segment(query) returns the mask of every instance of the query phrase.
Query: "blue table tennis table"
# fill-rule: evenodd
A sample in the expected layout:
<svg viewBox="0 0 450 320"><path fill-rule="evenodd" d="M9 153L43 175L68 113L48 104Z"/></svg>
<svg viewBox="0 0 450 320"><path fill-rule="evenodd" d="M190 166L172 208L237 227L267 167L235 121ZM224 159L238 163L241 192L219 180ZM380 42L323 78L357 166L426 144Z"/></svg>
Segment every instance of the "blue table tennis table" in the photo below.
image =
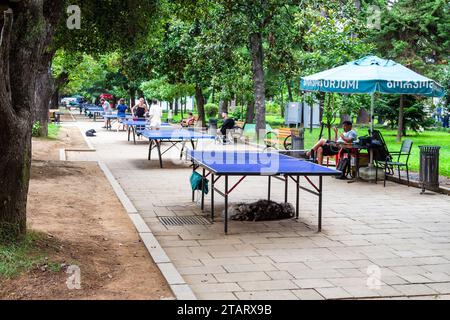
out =
<svg viewBox="0 0 450 320"><path fill-rule="evenodd" d="M228 233L228 203L230 193L235 190L242 181L249 176L259 176L268 178L268 198L270 201L271 195L272 179L275 178L284 182L285 194L285 202L288 203L289 180L294 181L296 192L296 219L299 219L299 194L301 189L319 197L318 210L318 231L320 232L322 228L322 212L323 176L335 176L340 174L340 172L317 164L288 156L273 152L225 151L200 151L190 150L188 156L193 164L193 172L201 168L203 180L211 176L211 218L214 222L215 208L215 193L221 195L225 200L225 207L224 228L225 234ZM220 179L224 179L225 186L225 190L220 190L216 188L216 184ZM240 177L237 183L230 187L229 177ZM201 204L201 208L204 212L205 202L205 193L202 189ZM300 185L302 176L309 183L309 188ZM309 177L319 177L318 185L313 182ZM193 202L195 198L195 190L191 193Z"/></svg>
<svg viewBox="0 0 450 320"><path fill-rule="evenodd" d="M204 140L206 139L215 140L215 136L192 130L180 129L181 128L172 127L171 129L151 130L145 130L141 133L144 137L148 138L150 142L149 147L148 160L151 160L152 151L156 148L157 150L161 169L163 167L162 156L178 144L181 144L180 159L182 158L186 143L190 142L192 149L194 151L199 140ZM162 143L165 142L171 144L166 150L162 151Z"/></svg>
<svg viewBox="0 0 450 320"><path fill-rule="evenodd" d="M103 118L106 120L106 129L108 130L112 130L112 120L116 120L118 121L123 120L130 119L133 117L132 114L118 115L117 113L115 114L107 115L103 114Z"/></svg>
<svg viewBox="0 0 450 320"><path fill-rule="evenodd" d="M104 111L102 107L94 106L89 106L85 107L85 112L87 116L87 112L88 112L93 115L93 121L95 122L97 118L98 117L102 116L104 113Z"/></svg>
<svg viewBox="0 0 450 320"><path fill-rule="evenodd" d="M132 134L134 144L136 144L136 134L141 133L149 127L149 124L146 119L132 120L134 119L126 118L122 123L122 124L127 126L128 128L128 140L129 142ZM162 123L161 125L161 129L172 129L176 127L174 127L168 123Z"/></svg>

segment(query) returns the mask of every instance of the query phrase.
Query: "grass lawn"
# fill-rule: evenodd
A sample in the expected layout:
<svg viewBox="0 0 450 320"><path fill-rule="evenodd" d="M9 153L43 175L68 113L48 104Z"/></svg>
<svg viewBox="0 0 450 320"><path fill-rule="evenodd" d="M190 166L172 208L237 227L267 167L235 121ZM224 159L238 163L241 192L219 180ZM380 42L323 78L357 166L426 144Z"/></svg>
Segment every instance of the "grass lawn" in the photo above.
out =
<svg viewBox="0 0 450 320"><path fill-rule="evenodd" d="M29 231L23 241L18 243L4 244L0 244L0 277L10 278L18 275L22 272L30 270L42 265L46 265L51 271L57 272L61 269L58 264L48 261L42 248L44 247L45 241L43 241L44 235L39 234L32 231Z"/></svg>
<svg viewBox="0 0 450 320"><path fill-rule="evenodd" d="M59 133L60 127L61 126L52 123L50 124L48 124L48 138L51 139L57 139Z"/></svg>

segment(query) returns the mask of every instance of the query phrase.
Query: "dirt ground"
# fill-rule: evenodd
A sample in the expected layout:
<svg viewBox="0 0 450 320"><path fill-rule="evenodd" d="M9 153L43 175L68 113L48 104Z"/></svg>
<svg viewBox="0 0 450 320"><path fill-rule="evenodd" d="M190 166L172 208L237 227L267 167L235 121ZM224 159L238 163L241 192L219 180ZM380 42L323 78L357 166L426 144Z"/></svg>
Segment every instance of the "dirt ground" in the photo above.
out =
<svg viewBox="0 0 450 320"><path fill-rule="evenodd" d="M104 175L96 163L58 161L60 148L87 149L83 139L77 128L62 128L59 140L34 140L33 145L33 160L28 203L28 224L30 229L45 234L38 244L50 262L55 262L62 267L60 272L54 272L44 266L40 266L13 279L0 279L0 299L163 299L172 299L173 295L169 287L140 240L131 222ZM73 265L79 267L81 289L68 289L66 282L71 275L67 273L68 267Z"/></svg>

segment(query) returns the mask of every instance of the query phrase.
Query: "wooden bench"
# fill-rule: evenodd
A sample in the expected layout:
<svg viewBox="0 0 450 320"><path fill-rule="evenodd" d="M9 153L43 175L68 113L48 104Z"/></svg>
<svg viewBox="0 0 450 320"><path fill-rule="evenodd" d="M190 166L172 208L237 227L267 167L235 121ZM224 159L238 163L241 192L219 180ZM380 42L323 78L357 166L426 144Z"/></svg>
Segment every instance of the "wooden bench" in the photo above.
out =
<svg viewBox="0 0 450 320"><path fill-rule="evenodd" d="M300 134L300 130L295 128L280 128L276 130L268 132L265 137L264 141L266 145L266 148L271 148L280 149L280 146L287 150L292 150L292 135L297 136Z"/></svg>
<svg viewBox="0 0 450 320"><path fill-rule="evenodd" d="M59 110L55 110L57 109L53 110L49 110L48 114L49 122L58 123L59 125L60 121L60 114Z"/></svg>

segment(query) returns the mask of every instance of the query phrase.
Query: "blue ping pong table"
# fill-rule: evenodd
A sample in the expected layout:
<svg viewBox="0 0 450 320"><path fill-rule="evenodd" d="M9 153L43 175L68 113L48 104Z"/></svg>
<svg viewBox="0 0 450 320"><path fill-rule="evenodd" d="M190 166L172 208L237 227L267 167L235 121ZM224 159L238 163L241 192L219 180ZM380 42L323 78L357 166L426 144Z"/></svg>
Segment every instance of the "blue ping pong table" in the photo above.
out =
<svg viewBox="0 0 450 320"><path fill-rule="evenodd" d="M150 142L149 147L148 160L151 160L152 151L156 148L157 150L161 169L163 167L162 156L178 144L181 144L180 160L182 158L186 143L190 142L193 151L194 149L195 151L198 140L204 140L209 139L214 140L215 136L192 130L180 129L181 128L172 127L171 129L151 130L144 130L142 133L143 136L149 139ZM170 144L169 148L163 151L161 149L163 141Z"/></svg>
<svg viewBox="0 0 450 320"><path fill-rule="evenodd" d="M104 111L102 107L94 106L87 106L89 107L85 107L85 112L87 117L88 116L87 113L89 112L93 117L93 118L94 123L97 119L97 117L99 117L103 115L104 113Z"/></svg>
<svg viewBox="0 0 450 320"><path fill-rule="evenodd" d="M273 152L264 152L214 151L197 151L193 150L187 153L193 164L193 171L202 170L202 174L203 180L211 176L211 218L214 222L215 208L215 195L216 193L225 198L225 204L224 231L228 234L228 206L229 196L246 177L251 176L263 176L268 178L268 198L270 201L271 195L272 179L275 178L284 182L285 192L285 202L288 203L289 180L294 181L296 192L296 219L299 219L299 194L301 189L319 197L318 210L318 230L320 233L322 226L322 206L323 184L323 177L339 175L339 171L321 166L317 164ZM216 188L216 184L220 179L224 179L225 189L223 191ZM229 177L241 177L234 185L230 187ZM201 208L204 212L205 202L205 193L202 189L201 204ZM309 185L309 188L300 185L300 179L303 176ZM318 185L311 180L310 177L319 177ZM195 197L193 190L192 195L193 202Z"/></svg>
<svg viewBox="0 0 450 320"><path fill-rule="evenodd" d="M142 119L134 120L132 118L128 118L123 121L122 120L122 124L127 126L128 128L128 140L129 142L132 133L134 145L135 143L136 145L136 134L138 133L142 133L149 125L146 119ZM162 123L161 125L161 129L170 129L175 128L172 126L168 123Z"/></svg>
<svg viewBox="0 0 450 320"><path fill-rule="evenodd" d="M106 121L106 130L112 130L112 120L120 121L123 120L130 119L132 118L132 114L119 115L116 113L117 114L113 114L109 115L103 114L103 117Z"/></svg>

